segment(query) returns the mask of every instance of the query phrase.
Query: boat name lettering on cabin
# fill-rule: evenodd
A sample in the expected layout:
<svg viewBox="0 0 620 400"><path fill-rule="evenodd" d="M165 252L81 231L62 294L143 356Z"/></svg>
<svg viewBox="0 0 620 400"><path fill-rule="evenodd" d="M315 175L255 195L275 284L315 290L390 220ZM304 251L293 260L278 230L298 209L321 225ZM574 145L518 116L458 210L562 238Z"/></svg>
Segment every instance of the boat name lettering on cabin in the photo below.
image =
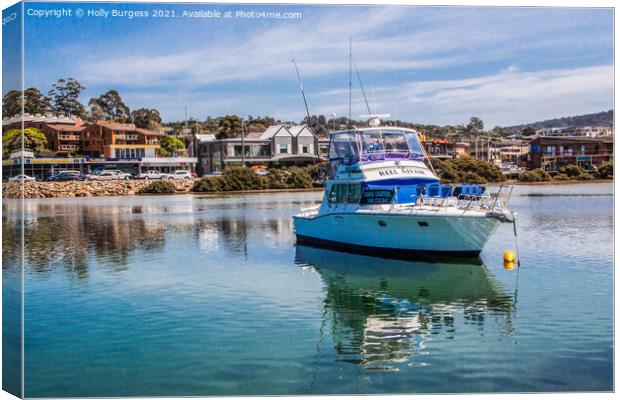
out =
<svg viewBox="0 0 620 400"><path fill-rule="evenodd" d="M422 169L408 168L402 168L402 170L401 171L393 169L389 170L378 171L379 175L382 176L400 175L401 173L408 174L414 174L425 175L425 171L421 170Z"/></svg>

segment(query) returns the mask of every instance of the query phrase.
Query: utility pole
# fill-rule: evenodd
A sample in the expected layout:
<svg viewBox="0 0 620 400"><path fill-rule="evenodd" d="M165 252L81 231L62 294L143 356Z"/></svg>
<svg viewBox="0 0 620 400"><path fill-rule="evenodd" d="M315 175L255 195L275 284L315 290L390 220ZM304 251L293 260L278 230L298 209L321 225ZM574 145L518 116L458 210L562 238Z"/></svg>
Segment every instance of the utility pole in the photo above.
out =
<svg viewBox="0 0 620 400"><path fill-rule="evenodd" d="M332 119L333 131L337 130L336 129L336 113L332 113Z"/></svg>
<svg viewBox="0 0 620 400"><path fill-rule="evenodd" d="M487 162L489 162L491 161L490 154L490 132L487 132Z"/></svg>
<svg viewBox="0 0 620 400"><path fill-rule="evenodd" d="M187 106L185 106L184 111L184 117L185 115L184 122L185 129L186 131L188 127L187 112Z"/></svg>
<svg viewBox="0 0 620 400"><path fill-rule="evenodd" d="M244 130L244 122L242 117L241 120L241 131L242 155L242 167L245 168L245 152L244 135L245 137Z"/></svg>

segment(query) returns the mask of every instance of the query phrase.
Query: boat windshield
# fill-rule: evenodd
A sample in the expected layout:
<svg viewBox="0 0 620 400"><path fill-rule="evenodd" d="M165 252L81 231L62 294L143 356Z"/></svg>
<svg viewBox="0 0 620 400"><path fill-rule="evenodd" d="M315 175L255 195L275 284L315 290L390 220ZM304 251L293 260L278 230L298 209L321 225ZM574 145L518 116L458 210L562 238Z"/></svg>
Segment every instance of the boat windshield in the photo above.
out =
<svg viewBox="0 0 620 400"><path fill-rule="evenodd" d="M342 162L346 164L352 164L360 162L364 163L389 159L420 159L425 157L425 152L417 137L416 133L412 131L408 131L389 129L384 130L364 130L340 132L331 135L330 148L329 156L330 160Z"/></svg>

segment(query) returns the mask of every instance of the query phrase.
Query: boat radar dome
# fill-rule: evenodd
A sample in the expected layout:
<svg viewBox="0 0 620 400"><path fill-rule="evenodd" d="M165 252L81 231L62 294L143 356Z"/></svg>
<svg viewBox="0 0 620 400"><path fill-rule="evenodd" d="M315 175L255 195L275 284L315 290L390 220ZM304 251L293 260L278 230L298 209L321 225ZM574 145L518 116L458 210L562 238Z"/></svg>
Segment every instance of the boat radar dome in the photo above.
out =
<svg viewBox="0 0 620 400"><path fill-rule="evenodd" d="M390 114L377 114L375 115L360 115L360 118L367 118L369 126L373 127L377 127L380 126L381 122L381 118L387 118L391 116Z"/></svg>

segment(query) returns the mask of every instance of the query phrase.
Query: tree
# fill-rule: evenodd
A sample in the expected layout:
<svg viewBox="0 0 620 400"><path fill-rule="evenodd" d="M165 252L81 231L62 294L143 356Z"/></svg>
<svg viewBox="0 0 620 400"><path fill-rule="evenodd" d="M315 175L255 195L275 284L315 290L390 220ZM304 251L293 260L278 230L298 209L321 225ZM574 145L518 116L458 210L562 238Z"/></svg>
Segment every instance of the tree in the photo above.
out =
<svg viewBox="0 0 620 400"><path fill-rule="evenodd" d="M476 117L471 117L469 122L466 127L467 134L474 135L474 136L484 129L484 124L483 122L480 118Z"/></svg>
<svg viewBox="0 0 620 400"><path fill-rule="evenodd" d="M536 130L534 127L528 126L522 130L522 135L525 136L532 136L536 134Z"/></svg>
<svg viewBox="0 0 620 400"><path fill-rule="evenodd" d="M218 128L217 138L219 139L232 138L241 135L242 121L241 117L234 115L227 115L219 119Z"/></svg>
<svg viewBox="0 0 620 400"><path fill-rule="evenodd" d="M22 113L22 101L24 108L24 113L37 114L43 114L51 110L51 103L49 98L44 95L39 89L32 87L24 90L23 95L23 102L22 100L21 91L11 90L5 94L2 101L3 117L12 117Z"/></svg>
<svg viewBox="0 0 620 400"><path fill-rule="evenodd" d="M24 130L23 141L23 146L24 150L29 150L35 153L39 153L46 149L47 145L47 139L44 133L36 128L28 128ZM22 135L20 129L11 129L4 133L2 137L3 155L7 156L16 151L22 150Z"/></svg>
<svg viewBox="0 0 620 400"><path fill-rule="evenodd" d="M183 141L173 136L165 136L160 140L160 144L162 151L162 155L171 155L180 150L185 149L185 145Z"/></svg>
<svg viewBox="0 0 620 400"><path fill-rule="evenodd" d="M91 115L95 116L95 115L103 117L98 119L108 119L120 122L129 122L130 118L130 109L123 101L119 93L115 90L111 90L96 98L91 98L88 104L90 108Z"/></svg>
<svg viewBox="0 0 620 400"><path fill-rule="evenodd" d="M161 117L159 111L155 109L141 108L131 112L131 118L136 127L146 129L151 129L157 125L154 124L161 124Z"/></svg>
<svg viewBox="0 0 620 400"><path fill-rule="evenodd" d="M85 89L78 81L72 78L66 79L59 79L52 87L48 94L51 98L54 109L57 113L72 116L84 116L84 106L78 101L81 91Z"/></svg>
<svg viewBox="0 0 620 400"><path fill-rule="evenodd" d="M316 135L320 137L327 137L328 133L327 124L327 120L324 115L315 116L317 115L312 115L309 120L306 116L302 122L307 125L311 130L313 130Z"/></svg>

